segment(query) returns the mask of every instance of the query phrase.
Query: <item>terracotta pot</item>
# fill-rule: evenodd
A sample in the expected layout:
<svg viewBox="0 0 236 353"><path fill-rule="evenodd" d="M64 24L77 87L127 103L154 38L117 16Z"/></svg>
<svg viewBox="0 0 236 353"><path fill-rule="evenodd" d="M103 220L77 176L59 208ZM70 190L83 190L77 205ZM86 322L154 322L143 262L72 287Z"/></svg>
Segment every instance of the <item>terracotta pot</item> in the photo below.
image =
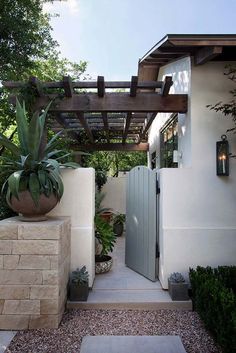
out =
<svg viewBox="0 0 236 353"><path fill-rule="evenodd" d="M110 271L111 267L112 267L113 261L112 257L107 255L98 255L100 256L95 256L95 273L98 274L105 273L109 271Z"/></svg>
<svg viewBox="0 0 236 353"><path fill-rule="evenodd" d="M108 223L110 223L112 219L113 213L114 212L108 211L101 213L100 216L102 219Z"/></svg>
<svg viewBox="0 0 236 353"><path fill-rule="evenodd" d="M38 206L36 207L34 202L29 191L24 191L19 193L19 201L17 198L13 197L11 198L11 202L9 205L15 212L20 214L23 216L20 220L27 221L39 221L46 220L45 214L46 214L54 208L58 202L58 201L57 197L53 194L52 194L48 197L43 194L40 195L39 199Z"/></svg>

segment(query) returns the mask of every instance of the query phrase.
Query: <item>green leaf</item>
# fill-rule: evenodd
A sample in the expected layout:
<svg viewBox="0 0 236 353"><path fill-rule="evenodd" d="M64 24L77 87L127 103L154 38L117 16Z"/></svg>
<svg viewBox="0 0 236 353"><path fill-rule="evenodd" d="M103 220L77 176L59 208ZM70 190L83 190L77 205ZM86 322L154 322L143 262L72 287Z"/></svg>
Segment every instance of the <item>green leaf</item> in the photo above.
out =
<svg viewBox="0 0 236 353"><path fill-rule="evenodd" d="M40 193L40 185L39 180L36 174L35 173L31 173L29 179L29 190L36 207L38 206L39 199Z"/></svg>
<svg viewBox="0 0 236 353"><path fill-rule="evenodd" d="M51 168L57 170L59 173L59 169L60 165L56 160L52 159L49 159L45 160L46 165L47 163L47 168Z"/></svg>
<svg viewBox="0 0 236 353"><path fill-rule="evenodd" d="M41 187L44 189L46 184L47 175L48 173L42 170L39 170L38 172L38 176Z"/></svg>
<svg viewBox="0 0 236 353"><path fill-rule="evenodd" d="M11 193L9 188L7 189L6 200L9 206L11 206Z"/></svg>
<svg viewBox="0 0 236 353"><path fill-rule="evenodd" d="M28 185L29 177L27 176L22 176L20 180L19 191L19 192L28 190Z"/></svg>
<svg viewBox="0 0 236 353"><path fill-rule="evenodd" d="M71 153L67 153L55 159L58 161L61 159L65 158L71 155Z"/></svg>
<svg viewBox="0 0 236 353"><path fill-rule="evenodd" d="M47 159L51 159L51 157L55 156L54 159L56 156L57 155L62 152L64 152L64 150L56 150L49 152L47 155ZM56 158L57 160L62 157L58 157Z"/></svg>
<svg viewBox="0 0 236 353"><path fill-rule="evenodd" d="M20 179L23 172L23 170L19 171L17 171L10 175L8 179L8 186L11 193L14 196L18 199L19 199L19 189Z"/></svg>
<svg viewBox="0 0 236 353"><path fill-rule="evenodd" d="M66 162L68 163L64 163L60 165L63 166L75 169L79 168L81 166L77 163L73 162Z"/></svg>
<svg viewBox="0 0 236 353"><path fill-rule="evenodd" d="M3 184L1 190L1 194L4 195L4 194L7 190L8 180L6 180Z"/></svg>
<svg viewBox="0 0 236 353"><path fill-rule="evenodd" d="M51 195L53 191L52 184L49 177L46 179L46 183L44 188L44 192L45 196L49 197Z"/></svg>
<svg viewBox="0 0 236 353"><path fill-rule="evenodd" d="M28 124L26 116L25 105L21 106L21 105L17 98L16 101L16 118L17 126L18 136L20 143L21 149L24 155L27 155L28 153Z"/></svg>
<svg viewBox="0 0 236 353"><path fill-rule="evenodd" d="M21 156L23 155L20 156L21 160L21 164L22 168L26 168L25 167L30 157L29 153L27 156Z"/></svg>
<svg viewBox="0 0 236 353"><path fill-rule="evenodd" d="M14 155L18 157L21 153L20 154L20 149L13 143L1 133L0 134L0 145L4 146L5 147L11 151Z"/></svg>
<svg viewBox="0 0 236 353"><path fill-rule="evenodd" d="M59 174L59 172L58 174L55 170L50 172L50 176L51 176L56 180L57 186L57 192L59 199L61 198L64 192L64 186L61 178Z"/></svg>
<svg viewBox="0 0 236 353"><path fill-rule="evenodd" d="M45 122L48 111L52 103L53 102L50 102L45 109L43 113L39 116L38 120L40 136L40 142L39 146L41 145L42 139L43 138ZM44 150L44 152L43 155L45 152Z"/></svg>
<svg viewBox="0 0 236 353"><path fill-rule="evenodd" d="M58 141L57 140L62 133L64 131L60 131L56 134L55 134L47 144L45 150L45 154L47 154L53 150L51 149L53 149L58 145Z"/></svg>
<svg viewBox="0 0 236 353"><path fill-rule="evenodd" d="M41 139L41 134L39 120L39 116L38 112L35 112L29 124L29 132L28 147L33 159L37 160L38 158L40 145Z"/></svg>

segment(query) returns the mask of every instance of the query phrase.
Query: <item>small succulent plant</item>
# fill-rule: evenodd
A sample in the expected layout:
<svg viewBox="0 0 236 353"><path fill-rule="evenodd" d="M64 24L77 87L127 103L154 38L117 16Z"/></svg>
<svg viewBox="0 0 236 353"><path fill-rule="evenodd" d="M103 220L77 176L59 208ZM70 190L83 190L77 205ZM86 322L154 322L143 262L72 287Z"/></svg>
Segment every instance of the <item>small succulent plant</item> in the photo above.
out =
<svg viewBox="0 0 236 353"><path fill-rule="evenodd" d="M181 283L185 282L185 280L182 274L177 272L175 272L171 274L169 278L170 281L176 283Z"/></svg>
<svg viewBox="0 0 236 353"><path fill-rule="evenodd" d="M89 278L89 274L87 270L86 271L86 266L83 266L81 269L77 268L76 270L72 272L71 278L71 282L74 284L79 285L83 285L88 283Z"/></svg>

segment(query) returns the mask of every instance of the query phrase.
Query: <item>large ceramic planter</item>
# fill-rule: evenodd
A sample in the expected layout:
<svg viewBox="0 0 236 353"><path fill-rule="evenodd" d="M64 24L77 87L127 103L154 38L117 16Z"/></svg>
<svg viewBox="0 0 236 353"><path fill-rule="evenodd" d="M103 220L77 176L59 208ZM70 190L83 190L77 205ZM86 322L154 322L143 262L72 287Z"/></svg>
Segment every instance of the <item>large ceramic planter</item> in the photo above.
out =
<svg viewBox="0 0 236 353"><path fill-rule="evenodd" d="M101 255L99 256L95 256L95 272L96 274L100 274L104 273L109 272L112 267L113 261L112 257L107 255Z"/></svg>
<svg viewBox="0 0 236 353"><path fill-rule="evenodd" d="M69 297L70 301L87 301L87 300L89 293L89 288L88 283L83 285L73 284L75 283L70 283L69 290Z"/></svg>
<svg viewBox="0 0 236 353"><path fill-rule="evenodd" d="M182 301L189 300L188 290L189 286L189 283L185 282L179 283L173 282L168 279L168 288L170 296L173 301Z"/></svg>
<svg viewBox="0 0 236 353"><path fill-rule="evenodd" d="M19 193L19 198L18 200L15 196L11 198L11 202L9 205L12 209L14 211L22 215L21 220L26 221L40 221L48 219L45 215L46 214L54 208L58 202L58 201L57 197L53 194L52 194L48 197L43 194L40 195L38 205L36 206L33 200L29 191L24 191Z"/></svg>

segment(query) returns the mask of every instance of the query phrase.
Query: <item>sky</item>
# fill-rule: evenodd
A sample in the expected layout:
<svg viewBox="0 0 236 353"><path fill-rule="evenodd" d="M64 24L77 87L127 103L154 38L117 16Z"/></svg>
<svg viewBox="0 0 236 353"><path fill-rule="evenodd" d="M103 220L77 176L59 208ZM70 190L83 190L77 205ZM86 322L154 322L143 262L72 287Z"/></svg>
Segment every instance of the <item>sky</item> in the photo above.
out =
<svg viewBox="0 0 236 353"><path fill-rule="evenodd" d="M219 34L236 34L236 24L235 20L236 8L236 0L71 0L63 1L56 1L52 4L47 4L45 8L51 14L58 13L59 17L52 18L53 36L60 45L61 56L65 57L72 61L78 62L82 60L88 61L87 73L95 79L98 75L105 76L105 80L130 80L132 75L137 75L138 60L154 45L167 34Z"/></svg>

